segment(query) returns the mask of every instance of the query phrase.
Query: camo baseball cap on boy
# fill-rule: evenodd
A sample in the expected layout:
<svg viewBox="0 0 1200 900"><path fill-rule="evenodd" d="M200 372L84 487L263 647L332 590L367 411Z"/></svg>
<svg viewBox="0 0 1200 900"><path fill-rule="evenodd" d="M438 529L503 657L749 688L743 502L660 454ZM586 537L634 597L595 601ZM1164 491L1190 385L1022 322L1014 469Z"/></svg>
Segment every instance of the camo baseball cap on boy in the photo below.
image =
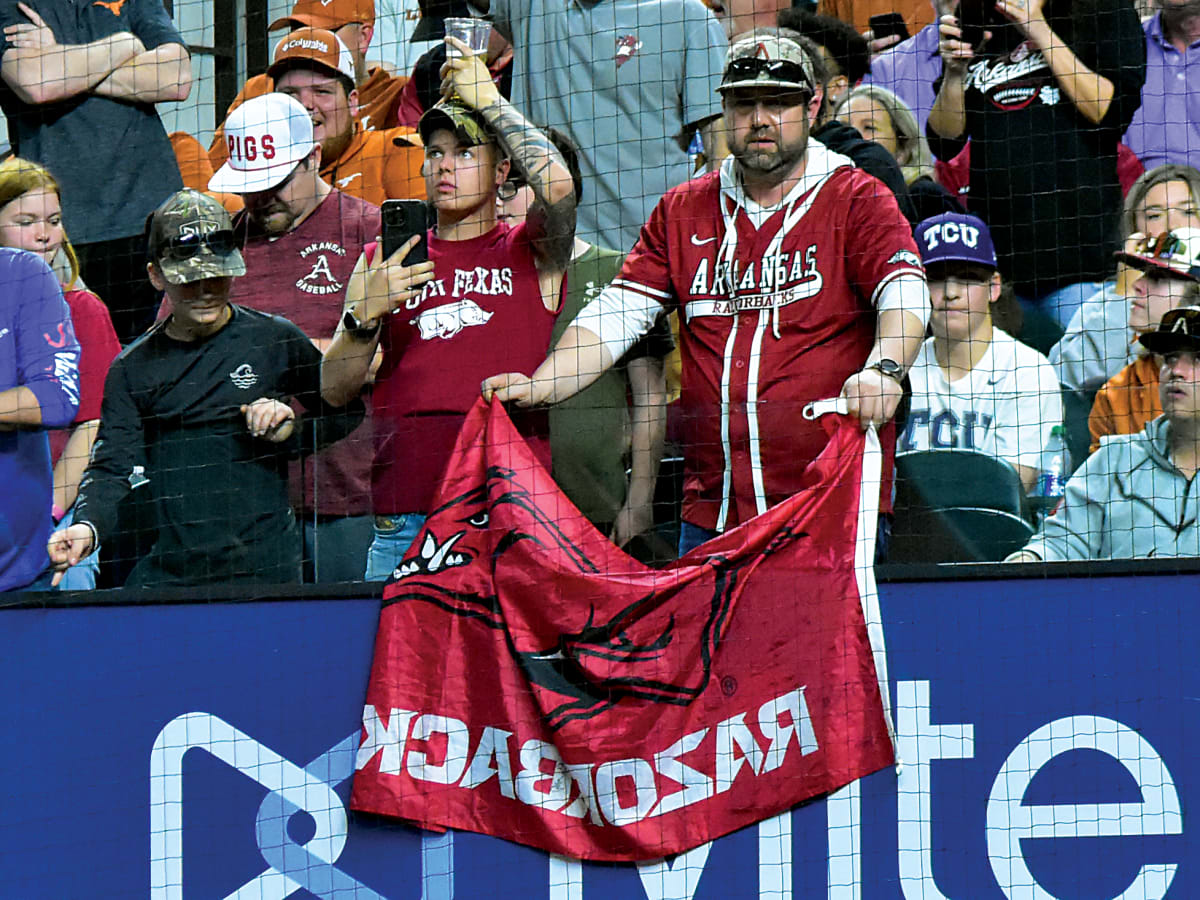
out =
<svg viewBox="0 0 1200 900"><path fill-rule="evenodd" d="M419 131L422 141L427 143L434 132L440 129L451 130L465 146L473 146L492 143L495 139L487 125L476 111L453 100L442 100L423 114L419 122Z"/></svg>
<svg viewBox="0 0 1200 900"><path fill-rule="evenodd" d="M786 30L774 28L756 28L735 37L728 51L723 78L717 90L721 92L736 89L769 88L807 92L810 96L814 94L816 82L811 61L801 44Z"/></svg>
<svg viewBox="0 0 1200 900"><path fill-rule="evenodd" d="M211 277L242 276L246 271L243 259L238 249L230 216L221 204L210 196L191 189L184 189L174 194L152 213L148 225L148 255L158 266L167 282L174 285L185 284Z"/></svg>

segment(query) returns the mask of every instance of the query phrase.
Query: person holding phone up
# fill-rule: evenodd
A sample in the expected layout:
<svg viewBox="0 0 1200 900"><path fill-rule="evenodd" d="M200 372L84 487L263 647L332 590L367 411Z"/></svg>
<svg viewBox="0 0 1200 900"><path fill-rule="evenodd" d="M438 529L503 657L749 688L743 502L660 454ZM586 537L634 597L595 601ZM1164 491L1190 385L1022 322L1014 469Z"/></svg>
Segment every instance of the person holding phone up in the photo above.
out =
<svg viewBox="0 0 1200 900"><path fill-rule="evenodd" d="M932 151L939 159L951 159L971 140L969 208L990 225L1002 272L1028 311L1035 308L1062 327L1076 308L1112 271L1122 196L1117 176L1117 146L1139 104L1145 68L1144 38L1131 0L996 0L992 10L984 0L962 0L957 14L941 17L939 49L944 67L926 129Z"/></svg>
<svg viewBox="0 0 1200 900"><path fill-rule="evenodd" d="M371 482L376 532L367 558L367 580L385 580L402 559L425 519L434 489L467 411L474 403L484 378L498 371L532 371L544 357L559 306L562 280L573 247L575 200L572 177L551 141L500 95L485 66L460 40L446 37L450 57L442 70L444 99L421 118L419 131L425 144L424 176L428 199L436 213L436 225L427 235L428 261L417 261L408 255L420 242L415 234L390 256L370 247L351 276L344 299L344 315L322 364L322 395L334 406L351 401L364 385L377 347L383 350L374 386L375 455ZM497 221L496 193L514 167L531 187L536 198L524 224L514 227ZM545 410L517 413L513 420L549 465Z"/></svg>

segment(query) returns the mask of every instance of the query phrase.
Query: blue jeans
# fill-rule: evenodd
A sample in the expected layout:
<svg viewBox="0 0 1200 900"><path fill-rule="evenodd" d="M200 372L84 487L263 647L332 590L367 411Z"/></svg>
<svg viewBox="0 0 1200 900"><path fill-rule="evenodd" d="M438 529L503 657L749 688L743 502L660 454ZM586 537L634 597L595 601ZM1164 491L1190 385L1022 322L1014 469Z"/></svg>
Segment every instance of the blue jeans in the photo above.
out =
<svg viewBox="0 0 1200 900"><path fill-rule="evenodd" d="M91 590L95 588L99 569L100 553L100 547L96 546L91 553L76 565L69 568L65 571L57 589L62 591ZM55 529L65 529L74 522L74 506L67 512Z"/></svg>
<svg viewBox="0 0 1200 900"><path fill-rule="evenodd" d="M386 517L377 516L375 520L374 537L368 550L365 581L386 581L391 575L394 569L402 562L407 551L424 525L427 516L414 513Z"/></svg>
<svg viewBox="0 0 1200 900"><path fill-rule="evenodd" d="M694 548L717 536L718 532L698 526L682 520L680 530L678 552L681 557Z"/></svg>

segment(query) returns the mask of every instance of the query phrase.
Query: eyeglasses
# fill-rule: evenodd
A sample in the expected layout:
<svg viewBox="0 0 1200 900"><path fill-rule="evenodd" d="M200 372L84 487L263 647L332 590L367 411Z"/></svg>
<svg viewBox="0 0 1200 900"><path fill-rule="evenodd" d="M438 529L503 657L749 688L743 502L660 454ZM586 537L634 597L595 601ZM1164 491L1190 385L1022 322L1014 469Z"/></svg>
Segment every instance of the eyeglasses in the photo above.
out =
<svg viewBox="0 0 1200 900"><path fill-rule="evenodd" d="M742 81L748 79L756 79L764 75L773 80L794 84L799 88L811 90L812 80L802 65L788 60L751 57L736 59L730 62L726 68L722 84Z"/></svg>
<svg viewBox="0 0 1200 900"><path fill-rule="evenodd" d="M502 183L497 189L497 196L502 201L507 202L513 199L521 189L526 186L525 182L511 179Z"/></svg>
<svg viewBox="0 0 1200 900"><path fill-rule="evenodd" d="M205 246L214 254L220 256L229 255L237 249L236 237L232 230L224 229L201 235L191 234L173 238L166 241L161 250L161 257L177 261L192 259L200 250L201 246Z"/></svg>

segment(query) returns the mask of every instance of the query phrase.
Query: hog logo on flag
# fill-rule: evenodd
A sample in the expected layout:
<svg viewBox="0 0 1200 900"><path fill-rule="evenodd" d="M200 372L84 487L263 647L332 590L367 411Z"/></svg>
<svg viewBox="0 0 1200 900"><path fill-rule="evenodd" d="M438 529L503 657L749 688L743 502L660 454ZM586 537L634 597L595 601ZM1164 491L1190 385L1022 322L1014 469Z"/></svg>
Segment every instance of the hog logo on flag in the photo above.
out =
<svg viewBox="0 0 1200 900"><path fill-rule="evenodd" d="M887 766L894 760L881 685L887 684L878 625L869 563L878 485L878 444L852 423L837 424L826 451L809 467L800 493L661 571L645 568L613 546L562 495L498 405L478 402L466 420L425 528L385 590L351 802L354 809L404 818L424 826L480 831L575 857L602 860L648 859L679 853Z"/></svg>

